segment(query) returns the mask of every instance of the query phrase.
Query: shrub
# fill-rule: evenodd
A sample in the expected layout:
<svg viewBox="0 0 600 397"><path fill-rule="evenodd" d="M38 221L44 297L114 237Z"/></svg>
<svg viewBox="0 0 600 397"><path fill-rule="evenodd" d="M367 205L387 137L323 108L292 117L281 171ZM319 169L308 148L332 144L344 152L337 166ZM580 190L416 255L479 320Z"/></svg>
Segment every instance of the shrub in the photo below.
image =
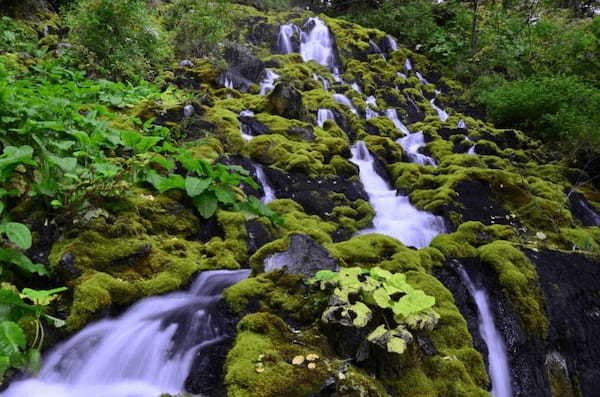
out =
<svg viewBox="0 0 600 397"><path fill-rule="evenodd" d="M90 66L100 74L117 79L130 79L135 80L148 78L152 76L170 56L170 44L168 38L162 31L160 26L147 8L145 0L80 0L67 16L67 24L71 30L70 38L86 58Z"/></svg>
<svg viewBox="0 0 600 397"><path fill-rule="evenodd" d="M537 137L560 146L565 149L592 145L600 147L600 114L596 111L600 106L600 92L594 87L574 77L531 77L523 80L499 83L496 79L494 84L480 84L479 88L480 92L476 97L478 101L484 105L491 119L501 127L520 128Z"/></svg>
<svg viewBox="0 0 600 397"><path fill-rule="evenodd" d="M182 56L201 57L212 55L218 51L218 46L223 40L229 27L232 22L231 9L227 0L178 0L169 7L166 18L167 29L173 32L176 52Z"/></svg>

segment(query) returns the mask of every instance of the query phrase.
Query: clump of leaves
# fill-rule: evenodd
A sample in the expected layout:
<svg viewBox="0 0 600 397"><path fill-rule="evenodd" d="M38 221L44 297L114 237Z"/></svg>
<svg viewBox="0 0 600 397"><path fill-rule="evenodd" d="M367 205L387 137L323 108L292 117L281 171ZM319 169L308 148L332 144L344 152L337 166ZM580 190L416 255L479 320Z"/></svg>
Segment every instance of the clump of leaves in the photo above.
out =
<svg viewBox="0 0 600 397"><path fill-rule="evenodd" d="M10 368L38 372L40 365L40 350L43 344L44 332L42 320L56 327L64 326L64 321L49 315L46 311L48 305L58 296L57 294L67 289L63 287L50 290L37 290L25 288L20 292L13 286L9 284L2 284L0 291L0 380ZM32 331L28 338L23 326L27 326L28 330Z"/></svg>
<svg viewBox="0 0 600 397"><path fill-rule="evenodd" d="M384 323L378 326L368 335L367 340L385 349L391 353L402 354L413 339L412 331L432 330L437 324L440 316L433 309L435 298L426 294L422 290L414 288L407 282L405 273L392 273L378 267L367 269L356 267L352 268L343 268L338 272L326 270L320 271L308 282L319 285L321 289L331 290L331 294L328 308L323 312L322 321L361 328L367 326L375 318L384 318ZM386 321L386 312L391 312L393 321ZM382 312L380 316L373 316L377 311Z"/></svg>

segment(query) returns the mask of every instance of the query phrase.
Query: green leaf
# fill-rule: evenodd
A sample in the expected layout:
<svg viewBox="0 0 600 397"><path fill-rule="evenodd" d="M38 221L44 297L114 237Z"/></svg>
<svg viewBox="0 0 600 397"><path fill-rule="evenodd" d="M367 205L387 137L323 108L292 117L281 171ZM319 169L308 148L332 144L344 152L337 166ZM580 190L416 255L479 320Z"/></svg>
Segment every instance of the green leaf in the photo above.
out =
<svg viewBox="0 0 600 397"><path fill-rule="evenodd" d="M210 184L212 180L209 178L205 178L189 177L189 176L185 178L185 189L189 197L194 197L199 195L203 193L207 189Z"/></svg>
<svg viewBox="0 0 600 397"><path fill-rule="evenodd" d="M4 152L0 157L0 170L11 165L20 163L35 164L32 160L33 150L32 146L24 146L16 147L12 146L8 146L4 148Z"/></svg>
<svg viewBox="0 0 600 397"><path fill-rule="evenodd" d="M0 322L0 354L10 357L19 352L26 347L26 337L23 331L16 323L9 321Z"/></svg>
<svg viewBox="0 0 600 397"><path fill-rule="evenodd" d="M401 315L405 317L410 315L430 308L435 305L435 298L426 294L421 290L414 290L408 293L392 306L393 313L397 315Z"/></svg>
<svg viewBox="0 0 600 397"><path fill-rule="evenodd" d="M384 288L379 288L374 291L372 295L375 302L378 306L385 309L386 308L390 308L391 306L391 300L390 296Z"/></svg>
<svg viewBox="0 0 600 397"><path fill-rule="evenodd" d="M66 286L53 289L49 290L36 290L28 288L24 288L21 293L35 304L44 306L50 303L54 296L59 293L67 290Z"/></svg>
<svg viewBox="0 0 600 397"><path fill-rule="evenodd" d="M378 267L375 267L370 270L370 275L375 278L381 281L386 280L392 277L392 273L386 270L382 269Z"/></svg>
<svg viewBox="0 0 600 397"><path fill-rule="evenodd" d="M65 172L72 173L76 170L77 166L77 159L73 157L65 157L65 158L53 155L48 156L49 161L59 167Z"/></svg>
<svg viewBox="0 0 600 397"><path fill-rule="evenodd" d="M0 382L2 382L2 379L7 370L10 368L10 359L9 357L4 355L0 355Z"/></svg>
<svg viewBox="0 0 600 397"><path fill-rule="evenodd" d="M327 270L321 270L316 273L314 277L318 280L322 281L323 280L330 280L336 278L338 275L338 273L333 271Z"/></svg>
<svg viewBox="0 0 600 397"><path fill-rule="evenodd" d="M236 202L236 194L230 189L219 186L214 188L214 192L217 198L221 203L226 204L232 204Z"/></svg>
<svg viewBox="0 0 600 397"><path fill-rule="evenodd" d="M216 196L211 192L205 192L193 198L194 203L198 211L203 218L207 219L213 216L216 211L218 206L218 202Z"/></svg>
<svg viewBox="0 0 600 397"><path fill-rule="evenodd" d="M2 225L3 229L10 241L11 241L19 247L23 249L29 249L32 244L32 236L30 231L26 225L19 223L13 222L9 222Z"/></svg>
<svg viewBox="0 0 600 397"><path fill-rule="evenodd" d="M125 131L121 131L120 136L122 142L124 146L131 148L135 148L136 144L141 141L142 137L142 135L137 132L128 130L123 130Z"/></svg>
<svg viewBox="0 0 600 397"><path fill-rule="evenodd" d="M3 213L5 208L5 204L2 202L0 202L0 216Z"/></svg>
<svg viewBox="0 0 600 397"><path fill-rule="evenodd" d="M370 309L364 303L360 302L356 302L355 304L349 306L349 311L355 312L356 317L352 320L352 324L356 327L362 327L366 326L372 317L372 313Z"/></svg>
<svg viewBox="0 0 600 397"><path fill-rule="evenodd" d="M180 175L172 175L168 177L161 179L159 183L155 186L160 193L163 193L169 190L178 189L185 190L186 186L186 182L184 178Z"/></svg>
<svg viewBox="0 0 600 397"><path fill-rule="evenodd" d="M17 265L18 268L23 271L30 274L32 273L36 273L42 276L49 275L43 264L33 264L30 259L21 252L16 250L10 249L0 249L0 262L5 262Z"/></svg>

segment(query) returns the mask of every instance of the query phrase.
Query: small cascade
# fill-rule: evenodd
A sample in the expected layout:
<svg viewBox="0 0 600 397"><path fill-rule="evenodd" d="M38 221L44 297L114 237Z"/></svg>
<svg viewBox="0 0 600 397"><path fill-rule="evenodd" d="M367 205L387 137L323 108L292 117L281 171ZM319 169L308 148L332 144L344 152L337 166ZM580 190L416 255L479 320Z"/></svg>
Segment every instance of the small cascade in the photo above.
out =
<svg viewBox="0 0 600 397"><path fill-rule="evenodd" d="M358 114L357 110L356 109L348 97L342 94L336 93L337 94L333 94L333 98L336 102L345 106L349 108L354 114Z"/></svg>
<svg viewBox="0 0 600 397"><path fill-rule="evenodd" d="M480 334L487 346L488 350L489 374L491 379L492 389L492 397L512 397L512 391L509 364L504 340L496 327L494 323L494 318L486 291L476 287L466 271L462 267L458 267L458 272L464 284L465 284L477 307L479 319L479 328Z"/></svg>
<svg viewBox="0 0 600 397"><path fill-rule="evenodd" d="M289 54L294 52L294 47L292 39L295 34L300 35L301 33L300 29L297 25L293 24L285 24L280 27L278 36L277 45L277 51L282 54Z"/></svg>
<svg viewBox="0 0 600 397"><path fill-rule="evenodd" d="M449 117L448 113L439 107L435 104L435 99L437 98L432 98L430 101L430 103L434 110L436 110L437 113L439 118L442 122L445 122Z"/></svg>
<svg viewBox="0 0 600 397"><path fill-rule="evenodd" d="M429 84L428 80L424 78L422 74L419 72L415 72L415 74L421 83L426 85Z"/></svg>
<svg viewBox="0 0 600 397"><path fill-rule="evenodd" d="M270 69L266 69L265 72L265 76L261 82L260 85L260 90L259 94L261 95L265 95L274 89L275 85L275 81L281 76L279 75Z"/></svg>
<svg viewBox="0 0 600 397"><path fill-rule="evenodd" d="M398 46L397 42L392 36L388 35L384 37L389 48L390 52L398 50Z"/></svg>
<svg viewBox="0 0 600 397"><path fill-rule="evenodd" d="M407 79L407 75L401 72L397 72L396 74L398 74L396 75L404 79Z"/></svg>
<svg viewBox="0 0 600 397"><path fill-rule="evenodd" d="M381 233L396 238L406 245L419 248L427 246L435 236L446 231L442 218L417 209L411 204L408 196L398 195L396 190L390 188L388 184L375 170L373 157L363 141L359 141L351 149L353 155L350 161L358 166L360 179L369 197L369 201L375 210L376 214L373 220L374 228L361 231L361 233Z"/></svg>
<svg viewBox="0 0 600 397"><path fill-rule="evenodd" d="M264 194L263 199L262 197L261 201L264 205L276 199L276 197L273 189L269 183L266 175L263 168L261 164L253 163L257 178L259 182L262 187Z"/></svg>
<svg viewBox="0 0 600 397"><path fill-rule="evenodd" d="M468 149L467 154L469 155L473 155L477 154L476 152L475 145L473 145Z"/></svg>
<svg viewBox="0 0 600 397"><path fill-rule="evenodd" d="M328 80L321 76L315 73L313 73L313 79L316 81L320 81L322 84L325 91L329 91L330 87L330 83Z"/></svg>
<svg viewBox="0 0 600 397"><path fill-rule="evenodd" d="M457 123L457 129L467 129L467 126L465 121L463 120L465 119L460 119Z"/></svg>
<svg viewBox="0 0 600 397"><path fill-rule="evenodd" d="M366 115L366 119L368 120L379 116L379 113L372 109L372 107L377 107L376 98L373 96L369 96L364 102L368 105L365 110Z"/></svg>
<svg viewBox="0 0 600 397"><path fill-rule="evenodd" d="M395 127L406 135L412 134L411 133L407 127L401 122L398 116L396 109L391 108L386 110L386 117L392 121Z"/></svg>
<svg viewBox="0 0 600 397"><path fill-rule="evenodd" d="M240 133L242 137L246 142L251 141L254 137L254 136L250 134L249 128L245 124L240 122ZM240 112L239 116L242 117L254 117L254 112L250 110L245 110L241 112Z"/></svg>
<svg viewBox="0 0 600 397"><path fill-rule="evenodd" d="M422 131L418 131L420 132L412 133L404 137L397 140L396 142L400 144L409 158L411 162L416 163L422 165L428 165L435 166L437 165L434 159L419 152L420 149L425 146L425 141L424 136Z"/></svg>
<svg viewBox="0 0 600 397"><path fill-rule="evenodd" d="M354 82L351 84L351 88L355 90L357 92L362 94L362 90L360 86L359 87L358 83Z"/></svg>
<svg viewBox="0 0 600 397"><path fill-rule="evenodd" d="M227 75L224 79L224 87L230 89L234 89L234 84L232 79L228 76Z"/></svg>
<svg viewBox="0 0 600 397"><path fill-rule="evenodd" d="M225 288L247 277L250 270L229 271L228 270L204 271L199 275L189 290L143 299L117 318L101 320L89 325L65 342L58 346L45 358L43 367L38 377L14 383L2 395L6 397L31 397L38 396L61 397L103 396L118 397L155 397L162 393L177 394L184 392L184 383L196 355L210 345L221 342L233 335L226 335L220 323L217 305Z"/></svg>
<svg viewBox="0 0 600 397"><path fill-rule="evenodd" d="M323 127L324 124L326 120L331 120L335 121L335 116L331 110L329 109L319 109L317 113L317 123L319 127Z"/></svg>
<svg viewBox="0 0 600 397"><path fill-rule="evenodd" d="M404 65L404 70L408 72L412 70L412 64L411 60L407 58Z"/></svg>
<svg viewBox="0 0 600 397"><path fill-rule="evenodd" d="M591 219L592 223L596 225L596 226L600 226L600 215L594 210L590 207L589 203L580 196L576 198L577 201L581 208L585 213L588 218Z"/></svg>
<svg viewBox="0 0 600 397"><path fill-rule="evenodd" d="M314 61L322 65L330 68L334 75L339 74L339 69L336 63L334 47L334 41L329 29L323 21L317 17L310 17L304 25L304 29L301 33L300 54L305 62ZM307 32L305 31L311 29Z"/></svg>

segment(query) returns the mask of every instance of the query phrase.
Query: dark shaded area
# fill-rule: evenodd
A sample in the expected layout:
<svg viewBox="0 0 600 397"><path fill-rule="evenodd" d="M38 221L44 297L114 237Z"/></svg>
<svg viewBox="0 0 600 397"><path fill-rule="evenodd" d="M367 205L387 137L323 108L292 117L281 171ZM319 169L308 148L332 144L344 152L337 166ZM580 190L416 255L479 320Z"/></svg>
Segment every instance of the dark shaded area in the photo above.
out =
<svg viewBox="0 0 600 397"><path fill-rule="evenodd" d="M585 226L600 226L600 215L592 207L585 197L581 194L573 191L568 194L571 213Z"/></svg>

